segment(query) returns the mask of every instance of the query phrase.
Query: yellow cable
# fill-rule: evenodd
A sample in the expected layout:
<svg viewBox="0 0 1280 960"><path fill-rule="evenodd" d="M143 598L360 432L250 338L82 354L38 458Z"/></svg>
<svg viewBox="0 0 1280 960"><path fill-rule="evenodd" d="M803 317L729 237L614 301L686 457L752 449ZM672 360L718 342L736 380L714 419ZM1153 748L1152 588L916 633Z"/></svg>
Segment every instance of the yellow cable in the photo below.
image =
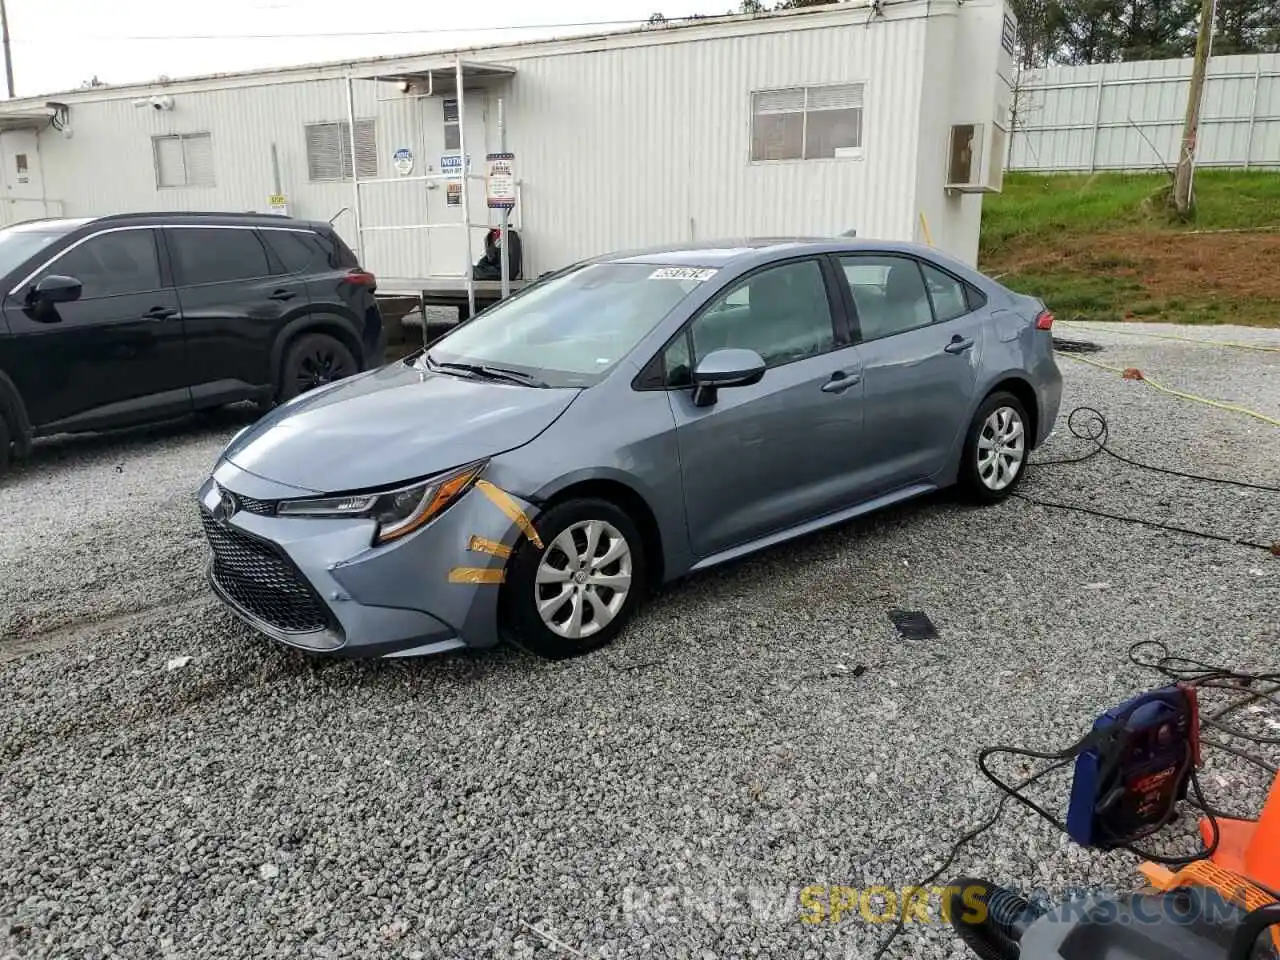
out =
<svg viewBox="0 0 1280 960"><path fill-rule="evenodd" d="M1156 389L1173 396L1183 399L1201 403L1213 407L1246 415L1280 428L1280 418L1272 417L1245 407L1208 398L1170 388L1150 379L1143 373L1141 381ZM1072 354L1059 352L1058 355L1105 370L1123 375L1126 370Z"/></svg>
<svg viewBox="0 0 1280 960"><path fill-rule="evenodd" d="M1067 321L1059 320L1058 323L1093 332L1110 333L1190 343L1199 345L1229 347L1267 352L1275 352L1280 353L1280 346L1261 344L1253 344L1235 341L1227 341L1193 338L1142 331L1092 327L1083 324L1078 321Z"/></svg>

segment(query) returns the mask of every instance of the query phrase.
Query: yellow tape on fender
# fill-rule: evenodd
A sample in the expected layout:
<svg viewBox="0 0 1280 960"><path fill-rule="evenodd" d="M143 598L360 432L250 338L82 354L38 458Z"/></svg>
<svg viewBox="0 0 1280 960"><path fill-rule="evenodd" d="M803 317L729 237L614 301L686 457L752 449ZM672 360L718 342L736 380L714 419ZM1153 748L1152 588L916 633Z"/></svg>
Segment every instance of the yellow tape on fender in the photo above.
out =
<svg viewBox="0 0 1280 960"><path fill-rule="evenodd" d="M468 551L483 553L504 559L509 558L512 552L511 548L500 543L483 537L473 535L468 542Z"/></svg>
<svg viewBox="0 0 1280 960"><path fill-rule="evenodd" d="M506 493L486 480L478 480L475 487L498 507L505 515L515 523L535 547L541 549L544 545L531 521L515 501Z"/></svg>
<svg viewBox="0 0 1280 960"><path fill-rule="evenodd" d="M505 579L505 571L500 568L482 568L456 567L450 570L448 578L450 583L459 584L502 584Z"/></svg>

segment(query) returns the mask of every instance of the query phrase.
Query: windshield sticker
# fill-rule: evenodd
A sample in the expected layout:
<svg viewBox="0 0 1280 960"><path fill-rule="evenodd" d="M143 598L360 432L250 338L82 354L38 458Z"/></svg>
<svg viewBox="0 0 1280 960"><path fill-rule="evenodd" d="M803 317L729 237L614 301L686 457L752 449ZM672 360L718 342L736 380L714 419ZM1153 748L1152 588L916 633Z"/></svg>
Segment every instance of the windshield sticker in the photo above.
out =
<svg viewBox="0 0 1280 960"><path fill-rule="evenodd" d="M703 282L712 278L718 271L712 268L678 267L661 267L652 272L648 279L653 280L692 280L698 282Z"/></svg>

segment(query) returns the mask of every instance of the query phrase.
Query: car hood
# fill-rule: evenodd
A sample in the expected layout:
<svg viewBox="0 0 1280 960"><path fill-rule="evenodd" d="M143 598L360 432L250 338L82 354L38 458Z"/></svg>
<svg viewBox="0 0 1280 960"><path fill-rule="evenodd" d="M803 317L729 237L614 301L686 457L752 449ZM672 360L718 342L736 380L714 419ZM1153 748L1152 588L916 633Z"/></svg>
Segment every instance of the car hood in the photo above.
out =
<svg viewBox="0 0 1280 960"><path fill-rule="evenodd" d="M548 389L461 378L429 372L399 362L304 394L267 415L235 437L222 455L235 466L266 479L317 492L345 492L377 487L415 479L510 450L529 442L558 418L580 392L577 388Z"/></svg>

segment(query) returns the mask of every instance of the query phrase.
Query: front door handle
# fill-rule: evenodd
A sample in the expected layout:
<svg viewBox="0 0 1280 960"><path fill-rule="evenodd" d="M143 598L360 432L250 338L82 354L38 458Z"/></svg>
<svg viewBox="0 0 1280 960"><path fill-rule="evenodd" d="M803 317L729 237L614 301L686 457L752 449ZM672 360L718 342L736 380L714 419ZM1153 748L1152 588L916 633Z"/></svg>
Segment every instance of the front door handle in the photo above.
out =
<svg viewBox="0 0 1280 960"><path fill-rule="evenodd" d="M286 301L295 297L296 293L283 289L277 289L269 295L269 299L280 301Z"/></svg>
<svg viewBox="0 0 1280 960"><path fill-rule="evenodd" d="M844 371L835 371L830 379L822 385L821 390L828 393L839 394L860 383L862 378L860 373Z"/></svg>
<svg viewBox="0 0 1280 960"><path fill-rule="evenodd" d="M156 306L142 315L144 319L155 321L162 321L170 318L178 313L176 309L168 307Z"/></svg>
<svg viewBox="0 0 1280 960"><path fill-rule="evenodd" d="M944 348L945 352L955 355L963 354L974 346L975 341L971 338L966 338L956 334Z"/></svg>

